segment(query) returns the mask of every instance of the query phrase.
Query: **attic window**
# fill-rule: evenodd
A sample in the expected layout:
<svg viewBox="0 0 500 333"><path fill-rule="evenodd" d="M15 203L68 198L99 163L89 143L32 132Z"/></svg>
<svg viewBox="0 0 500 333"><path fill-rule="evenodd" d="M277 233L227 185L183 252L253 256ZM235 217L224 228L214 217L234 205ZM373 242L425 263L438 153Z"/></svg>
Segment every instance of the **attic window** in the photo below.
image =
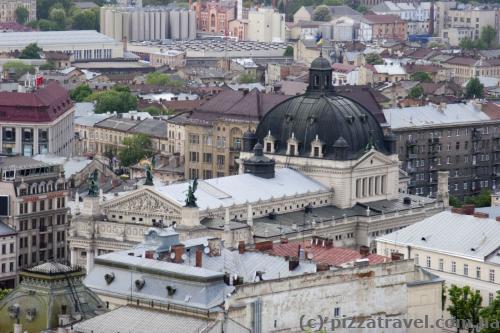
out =
<svg viewBox="0 0 500 333"><path fill-rule="evenodd" d="M348 122L351 124L353 123L355 119L354 116L348 116L346 117Z"/></svg>
<svg viewBox="0 0 500 333"><path fill-rule="evenodd" d="M426 238L424 237L421 238L422 241L426 241Z"/></svg>
<svg viewBox="0 0 500 333"><path fill-rule="evenodd" d="M176 288L173 288L175 287L169 285L169 286L166 287L168 295L169 296L173 296L175 294L176 290Z"/></svg>

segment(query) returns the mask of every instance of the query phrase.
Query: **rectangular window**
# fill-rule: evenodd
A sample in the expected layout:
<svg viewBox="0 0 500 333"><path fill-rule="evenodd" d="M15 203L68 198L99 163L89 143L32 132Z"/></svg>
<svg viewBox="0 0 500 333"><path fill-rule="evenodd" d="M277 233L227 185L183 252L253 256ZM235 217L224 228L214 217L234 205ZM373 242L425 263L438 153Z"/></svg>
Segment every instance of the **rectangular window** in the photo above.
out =
<svg viewBox="0 0 500 333"><path fill-rule="evenodd" d="M444 261L441 257L439 260L439 270L442 271L444 270Z"/></svg>
<svg viewBox="0 0 500 333"><path fill-rule="evenodd" d="M431 257L429 256L427 256L426 261L426 265L429 269L431 266Z"/></svg>
<svg viewBox="0 0 500 333"><path fill-rule="evenodd" d="M464 264L463 267L463 274L464 276L468 276L469 270L468 264Z"/></svg>
<svg viewBox="0 0 500 333"><path fill-rule="evenodd" d="M495 282L495 271L494 269L490 269L489 272L489 281L491 282Z"/></svg>
<svg viewBox="0 0 500 333"><path fill-rule="evenodd" d="M223 155L217 155L217 165L219 165L220 166L225 164L225 156Z"/></svg>
<svg viewBox="0 0 500 333"><path fill-rule="evenodd" d="M340 317L341 315L341 311L340 307L335 307L334 310L334 317Z"/></svg>
<svg viewBox="0 0 500 333"><path fill-rule="evenodd" d="M456 273L456 263L457 262L453 261L451 263L451 271L454 273Z"/></svg>
<svg viewBox="0 0 500 333"><path fill-rule="evenodd" d="M476 269L476 279L481 279L481 267L477 266Z"/></svg>
<svg viewBox="0 0 500 333"><path fill-rule="evenodd" d="M419 265L419 254L415 254L414 257L414 261L416 265Z"/></svg>

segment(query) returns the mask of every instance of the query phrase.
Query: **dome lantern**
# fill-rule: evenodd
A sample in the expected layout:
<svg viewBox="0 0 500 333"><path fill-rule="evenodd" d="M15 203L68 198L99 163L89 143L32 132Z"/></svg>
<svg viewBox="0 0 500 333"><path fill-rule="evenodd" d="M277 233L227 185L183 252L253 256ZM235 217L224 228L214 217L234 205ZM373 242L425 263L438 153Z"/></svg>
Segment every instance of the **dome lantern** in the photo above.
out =
<svg viewBox="0 0 500 333"><path fill-rule="evenodd" d="M309 71L309 85L307 89L308 92L317 92L322 93L333 92L332 77L332 70L330 62L325 58L321 54L319 57L312 61Z"/></svg>

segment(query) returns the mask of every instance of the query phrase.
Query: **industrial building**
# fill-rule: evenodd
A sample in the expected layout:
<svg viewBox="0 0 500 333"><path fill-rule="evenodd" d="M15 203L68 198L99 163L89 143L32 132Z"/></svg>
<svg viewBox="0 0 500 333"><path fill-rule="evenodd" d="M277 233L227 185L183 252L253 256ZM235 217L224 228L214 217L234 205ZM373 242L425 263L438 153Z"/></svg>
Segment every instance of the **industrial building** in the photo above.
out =
<svg viewBox="0 0 500 333"><path fill-rule="evenodd" d="M196 19L195 12L190 10L174 9L167 7L101 7L100 12L100 25L102 33L113 38L118 41L126 40L133 41L155 41L168 39L179 40L196 39Z"/></svg>
<svg viewBox="0 0 500 333"><path fill-rule="evenodd" d="M116 41L94 30L75 30L70 32L64 31L41 31L19 32L10 32L0 34L0 53L6 53L23 50L29 44L35 42L45 51L59 51L71 53L76 61L81 60L96 60L116 58L123 58L123 50L122 43Z"/></svg>

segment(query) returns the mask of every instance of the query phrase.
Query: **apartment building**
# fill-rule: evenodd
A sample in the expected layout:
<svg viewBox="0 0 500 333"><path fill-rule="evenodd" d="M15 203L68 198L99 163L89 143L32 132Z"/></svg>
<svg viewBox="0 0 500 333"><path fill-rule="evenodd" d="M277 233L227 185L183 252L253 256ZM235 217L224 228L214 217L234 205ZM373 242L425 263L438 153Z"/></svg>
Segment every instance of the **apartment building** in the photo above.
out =
<svg viewBox="0 0 500 333"><path fill-rule="evenodd" d="M16 256L17 248L17 231L0 221L0 289L11 289L15 286L17 271L16 264L17 260ZM4 216L7 215L8 206L7 205L7 196L0 196L0 216Z"/></svg>
<svg viewBox="0 0 500 333"><path fill-rule="evenodd" d="M285 15L272 8L255 8L248 11L247 27L245 40L264 42L282 42L286 41L285 30Z"/></svg>
<svg viewBox="0 0 500 333"><path fill-rule="evenodd" d="M28 11L29 15L28 14L27 22L36 20L36 0L4 0L0 5L0 22L17 22L15 13L17 8L21 7L25 7Z"/></svg>
<svg viewBox="0 0 500 333"><path fill-rule="evenodd" d="M492 103L484 104L472 101L467 104L448 104L419 106L415 107L387 109L383 110L386 119L392 131L397 137L397 148L402 167L411 177L408 187L408 193L426 196L435 196L437 188L437 171L449 171L449 194L460 199L479 193L483 189L495 189L500 179L500 108Z"/></svg>
<svg viewBox="0 0 500 333"><path fill-rule="evenodd" d="M51 153L64 156L71 155L73 146L73 132L74 110L73 104L66 90L56 83L52 82L31 92L0 92L0 152L8 154L20 154L24 156L30 156L42 153Z"/></svg>
<svg viewBox="0 0 500 333"><path fill-rule="evenodd" d="M436 14L435 29L438 36L445 38L453 46L457 46L463 38L468 37L474 39L479 38L482 29L488 25L499 31L500 23L498 16L499 9L490 6L482 5L459 4L453 2L435 2ZM500 41L500 37L497 33L497 41Z"/></svg>
<svg viewBox="0 0 500 333"><path fill-rule="evenodd" d="M496 297L496 293L500 288L500 259L498 248L500 241L500 223L484 214L464 215L474 213L474 209L470 210L462 209L442 212L400 230L376 239L377 247L377 253L383 255L390 255L395 252L400 254L406 259L414 259L415 264L444 279L448 288L454 284L462 287L466 285L480 292L483 300L482 306L486 306Z"/></svg>
<svg viewBox="0 0 500 333"><path fill-rule="evenodd" d="M455 82L459 84L462 84L468 81L472 78L481 76L486 77L500 78L500 58L493 58L487 59L481 58L465 57L457 56L440 63L444 68L448 69Z"/></svg>
<svg viewBox="0 0 500 333"><path fill-rule="evenodd" d="M360 22L359 39L366 42L376 40L392 39L397 40L406 40L407 36L407 22L396 15L384 15L366 14L361 22Z"/></svg>
<svg viewBox="0 0 500 333"><path fill-rule="evenodd" d="M191 9L196 13L196 27L199 32L205 32L216 33L226 35L229 30L229 22L237 18L236 7L236 2L232 3L196 1L192 4Z"/></svg>
<svg viewBox="0 0 500 333"><path fill-rule="evenodd" d="M4 223L16 231L18 236L17 257L15 267L22 269L36 265L50 260L65 261L67 256L66 232L69 224L67 219L68 209L66 205L68 195L68 191L63 169L61 165L44 163L25 156L16 156L12 157L1 157L0 162L0 177L1 209Z"/></svg>
<svg viewBox="0 0 500 333"><path fill-rule="evenodd" d="M243 133L249 130L255 130L257 124L264 114L274 106L288 98L288 96L264 94L255 89L250 92L227 90L220 93L189 114L174 117L168 120L169 126L177 126L177 134L170 134L175 137L184 135L185 177L206 179L237 174L238 167L235 161L239 156L242 146ZM176 150L182 147L177 139L172 145ZM183 127L183 133L179 128Z"/></svg>

